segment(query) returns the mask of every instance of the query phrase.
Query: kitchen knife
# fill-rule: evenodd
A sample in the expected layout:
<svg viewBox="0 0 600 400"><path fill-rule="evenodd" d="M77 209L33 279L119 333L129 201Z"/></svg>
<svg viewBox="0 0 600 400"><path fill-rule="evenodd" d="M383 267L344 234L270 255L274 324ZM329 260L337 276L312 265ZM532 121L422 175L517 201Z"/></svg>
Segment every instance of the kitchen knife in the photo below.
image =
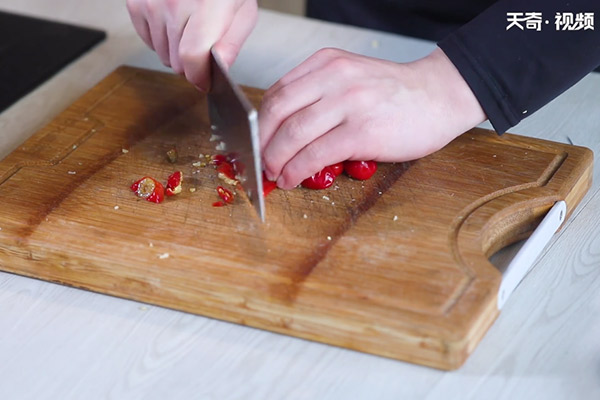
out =
<svg viewBox="0 0 600 400"><path fill-rule="evenodd" d="M237 172L237 176L252 205L253 205L263 222L265 218L265 210L262 179L262 172L259 142L257 111L251 104L242 91L233 81L224 63L218 54L211 48L210 54L211 86L208 96L209 115L212 132L217 143L217 150L233 156Z"/></svg>

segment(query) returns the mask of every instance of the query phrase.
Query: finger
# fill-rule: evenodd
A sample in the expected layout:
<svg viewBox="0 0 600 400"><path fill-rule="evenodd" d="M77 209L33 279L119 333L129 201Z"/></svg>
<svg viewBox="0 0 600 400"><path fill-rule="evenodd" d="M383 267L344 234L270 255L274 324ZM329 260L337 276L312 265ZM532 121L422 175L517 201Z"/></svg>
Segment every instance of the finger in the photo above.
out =
<svg viewBox="0 0 600 400"><path fill-rule="evenodd" d="M343 124L336 127L309 144L305 147L288 162L283 169L281 174L277 180L277 184L280 188L288 190L293 188L300 184L304 179L313 175L321 170L326 166L334 164L345 160L354 158L355 154L356 141L348 140L349 132L349 128L348 124Z"/></svg>
<svg viewBox="0 0 600 400"><path fill-rule="evenodd" d="M205 37L206 33L206 29L201 28L203 21L201 16L194 14L190 18L182 35L179 47L179 54L184 74L187 80L194 84L204 91L208 90L209 72L209 60L210 40Z"/></svg>
<svg viewBox="0 0 600 400"><path fill-rule="evenodd" d="M165 21L162 18L157 11L151 11L148 22L152 47L155 51L164 65L170 66L169 45Z"/></svg>
<svg viewBox="0 0 600 400"><path fill-rule="evenodd" d="M281 78L267 90L266 94L279 90L282 87L312 72L320 69L327 63L333 59L341 56L347 53L341 50L332 48L324 48L319 50L312 55L296 67L294 68Z"/></svg>
<svg viewBox="0 0 600 400"><path fill-rule="evenodd" d="M284 166L297 154L306 146L342 123L343 115L339 107L325 99L323 99L295 113L285 120L264 151L265 169L267 176L270 180L275 180L279 177Z"/></svg>
<svg viewBox="0 0 600 400"><path fill-rule="evenodd" d="M237 11L228 29L220 40L214 45L215 49L222 58L228 67L232 66L243 44L252 31L256 23L257 15L257 9L255 1L245 1Z"/></svg>
<svg viewBox="0 0 600 400"><path fill-rule="evenodd" d="M137 33L141 38L147 46L154 50L152 44L148 22L139 8L134 2L128 2L127 4L130 15L131 20L134 27Z"/></svg>
<svg viewBox="0 0 600 400"><path fill-rule="evenodd" d="M260 145L261 151L264 151L275 134L285 120L296 112L313 104L322 98L327 90L327 84L323 84L323 78L327 83L331 79L324 73L317 72L306 75L277 90L270 93L266 93L260 108L259 115L259 123Z"/></svg>
<svg viewBox="0 0 600 400"><path fill-rule="evenodd" d="M179 54L184 74L188 80L200 89L204 91L208 91L210 84L210 68L209 59L210 49L215 42L222 36L233 16L227 14L228 10L224 10L211 16L212 21L223 21L216 24L206 22L206 15L198 12L193 14L190 18L182 35L179 47ZM232 14L234 10L229 10Z"/></svg>
<svg viewBox="0 0 600 400"><path fill-rule="evenodd" d="M183 74L184 70L183 68L183 64L181 60L179 52L179 48L182 36L185 29L186 29L189 22L189 17L179 24L171 24L167 27L167 31L169 48L169 57L171 66L174 71L179 74Z"/></svg>

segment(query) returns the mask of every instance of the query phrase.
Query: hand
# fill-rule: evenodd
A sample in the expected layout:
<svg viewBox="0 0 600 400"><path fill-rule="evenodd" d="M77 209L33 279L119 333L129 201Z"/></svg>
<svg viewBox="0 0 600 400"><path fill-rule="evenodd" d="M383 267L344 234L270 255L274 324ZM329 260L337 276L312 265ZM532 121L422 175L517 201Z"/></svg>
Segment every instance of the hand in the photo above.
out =
<svg viewBox="0 0 600 400"><path fill-rule="evenodd" d="M439 48L424 58L405 65L362 56L335 49L324 49L316 53L275 83L265 94L259 116L261 148L267 177L284 189L294 188L304 179L316 173L324 167L347 159L398 162L420 158L440 149L458 135L484 121L486 116L474 95L458 71Z"/></svg>
<svg viewBox="0 0 600 400"><path fill-rule="evenodd" d="M233 63L242 45L254 27L257 17L257 0L127 0L127 6L134 26L137 32L148 46L156 51L162 62L166 65L172 67L175 72L182 74L201 90L208 91L210 82L209 73L209 52L212 45L229 67Z"/></svg>

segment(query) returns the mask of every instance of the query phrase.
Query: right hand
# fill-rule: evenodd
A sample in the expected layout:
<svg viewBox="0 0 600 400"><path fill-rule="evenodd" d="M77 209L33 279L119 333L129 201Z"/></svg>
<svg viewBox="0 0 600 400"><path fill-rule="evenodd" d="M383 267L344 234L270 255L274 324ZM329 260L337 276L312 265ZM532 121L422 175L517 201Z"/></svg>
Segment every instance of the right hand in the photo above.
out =
<svg viewBox="0 0 600 400"><path fill-rule="evenodd" d="M257 19L257 0L127 0L127 5L134 27L146 44L156 52L164 64L173 68L175 72L183 75L200 90L208 91L210 84L209 52L212 45L229 67L234 62L242 45L254 27Z"/></svg>

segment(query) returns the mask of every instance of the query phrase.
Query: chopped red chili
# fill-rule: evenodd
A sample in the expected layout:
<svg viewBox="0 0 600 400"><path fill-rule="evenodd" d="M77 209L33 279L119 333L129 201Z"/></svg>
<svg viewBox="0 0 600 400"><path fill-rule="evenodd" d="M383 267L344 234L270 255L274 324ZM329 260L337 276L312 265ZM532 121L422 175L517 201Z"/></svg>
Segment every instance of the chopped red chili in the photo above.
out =
<svg viewBox="0 0 600 400"><path fill-rule="evenodd" d="M220 154L216 154L211 157L211 163L217 166L221 165L222 163L227 161L227 159L225 155Z"/></svg>
<svg viewBox="0 0 600 400"><path fill-rule="evenodd" d="M221 173L225 176L230 179L235 180L236 178L235 172L233 167L229 162L225 161L224 161L217 167L217 172Z"/></svg>
<svg viewBox="0 0 600 400"><path fill-rule="evenodd" d="M164 200L164 188L162 184L153 178L149 177L143 177L131 185L131 190L135 192L138 197L143 198L149 202L160 203Z"/></svg>
<svg viewBox="0 0 600 400"><path fill-rule="evenodd" d="M181 171L177 171L168 177L166 189L166 196L173 196L177 194L181 193L182 189L183 175Z"/></svg>
<svg viewBox="0 0 600 400"><path fill-rule="evenodd" d="M335 180L336 176L333 170L328 166L327 166L317 173L305 179L301 184L305 188L317 190L321 189L325 189L331 186Z"/></svg>
<svg viewBox="0 0 600 400"><path fill-rule="evenodd" d="M267 197L266 196L277 187L277 186L276 182L268 180L266 177L265 173L263 172L262 178L263 188L263 196Z"/></svg>
<svg viewBox="0 0 600 400"><path fill-rule="evenodd" d="M234 196L232 192L225 188L221 186L218 186L216 190L218 194L225 203L230 204L234 201Z"/></svg>
<svg viewBox="0 0 600 400"><path fill-rule="evenodd" d="M220 207L225 206L225 203L221 201L217 201L212 204L213 207Z"/></svg>

